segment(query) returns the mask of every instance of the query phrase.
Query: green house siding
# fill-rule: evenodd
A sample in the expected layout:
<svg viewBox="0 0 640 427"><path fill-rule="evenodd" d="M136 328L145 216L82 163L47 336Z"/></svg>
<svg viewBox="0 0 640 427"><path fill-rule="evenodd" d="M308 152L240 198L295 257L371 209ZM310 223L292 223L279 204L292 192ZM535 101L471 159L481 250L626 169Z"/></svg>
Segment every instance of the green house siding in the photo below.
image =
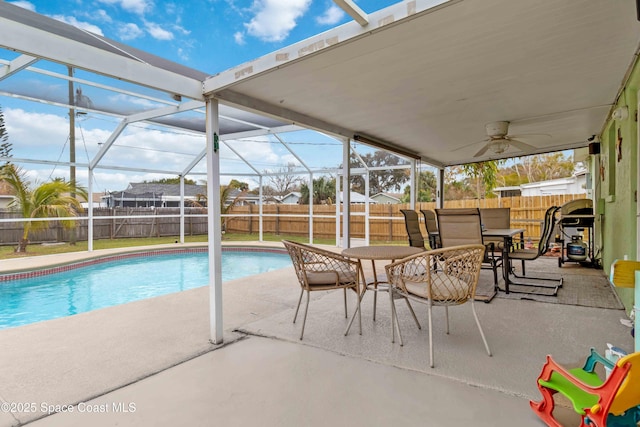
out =
<svg viewBox="0 0 640 427"><path fill-rule="evenodd" d="M604 271L608 272L613 261L621 258L637 259L637 236L636 203L638 171L637 104L637 92L640 87L640 66L636 63L615 107L628 106L630 116L625 120L618 121L611 119L606 123L600 136L601 144L600 165L597 164L595 157L591 156L592 175L597 188L594 193L597 217L596 225L601 233L595 242L601 252ZM633 289L616 289L627 310L633 307Z"/></svg>

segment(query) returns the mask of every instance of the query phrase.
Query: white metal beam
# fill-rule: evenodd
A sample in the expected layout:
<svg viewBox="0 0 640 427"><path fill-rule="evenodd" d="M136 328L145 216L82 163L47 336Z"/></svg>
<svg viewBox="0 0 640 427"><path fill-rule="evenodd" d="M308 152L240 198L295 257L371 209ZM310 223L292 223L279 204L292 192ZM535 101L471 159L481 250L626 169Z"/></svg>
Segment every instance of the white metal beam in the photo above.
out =
<svg viewBox="0 0 640 427"><path fill-rule="evenodd" d="M86 44L68 39L34 27L28 26L6 18L0 17L0 46L81 69L87 70L119 79L190 98L204 100L201 81L158 68L138 60L106 51Z"/></svg>
<svg viewBox="0 0 640 427"><path fill-rule="evenodd" d="M318 119L278 106L273 105L260 100L226 90L228 91L215 92L215 97L219 99L226 104L229 104L236 107L272 117L273 118L290 122L292 124L299 124L307 128L333 134L338 136L350 138L354 135L354 131L342 127L333 125Z"/></svg>
<svg viewBox="0 0 640 427"><path fill-rule="evenodd" d="M132 123L142 121L174 114L181 112L188 111L204 107L204 102L196 100L192 100L173 106L169 106L147 111L140 112L126 117L127 122Z"/></svg>
<svg viewBox="0 0 640 427"><path fill-rule="evenodd" d="M353 18L357 22L362 26L368 26L369 22L367 14L358 6L351 0L333 0L336 5L337 5Z"/></svg>
<svg viewBox="0 0 640 427"><path fill-rule="evenodd" d="M116 128L109 137L106 142L102 145L100 149L90 164L90 169L94 169L98 164L113 144L118 137L124 130L127 125L128 125L128 121L125 119L120 122Z"/></svg>
<svg viewBox="0 0 640 427"><path fill-rule="evenodd" d="M38 58L33 57L28 55L22 55L13 60L7 65L6 65L0 69L0 81L26 68L32 64L38 61Z"/></svg>
<svg viewBox="0 0 640 427"><path fill-rule="evenodd" d="M270 134L291 132L305 130L303 127L289 124L287 125L266 129L263 128L249 131L245 131L227 134L222 137L226 140L249 138L257 136L262 136Z"/></svg>

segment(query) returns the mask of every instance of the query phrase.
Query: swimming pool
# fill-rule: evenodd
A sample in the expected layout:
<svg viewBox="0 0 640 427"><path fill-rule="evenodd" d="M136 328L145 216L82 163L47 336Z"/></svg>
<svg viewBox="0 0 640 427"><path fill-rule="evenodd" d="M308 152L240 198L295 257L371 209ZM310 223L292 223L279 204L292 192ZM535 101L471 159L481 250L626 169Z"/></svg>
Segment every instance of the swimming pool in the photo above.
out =
<svg viewBox="0 0 640 427"><path fill-rule="evenodd" d="M126 254L105 258L96 259L34 272L0 276L0 329L4 329L52 319L203 286L208 285L208 254L205 247L191 250L154 251L150 252ZM257 250L222 248L222 281L227 281L291 266L291 260L284 250Z"/></svg>

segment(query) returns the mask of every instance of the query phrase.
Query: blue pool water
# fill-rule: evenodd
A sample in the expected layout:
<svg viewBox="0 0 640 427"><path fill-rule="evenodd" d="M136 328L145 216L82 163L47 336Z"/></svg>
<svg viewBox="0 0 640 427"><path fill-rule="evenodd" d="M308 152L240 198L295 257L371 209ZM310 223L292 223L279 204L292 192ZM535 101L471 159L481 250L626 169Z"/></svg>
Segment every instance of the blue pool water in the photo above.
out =
<svg viewBox="0 0 640 427"><path fill-rule="evenodd" d="M0 329L8 328L66 316L143 299L208 285L208 255L205 251L164 255L146 256L112 261L86 266L63 272L37 277L4 282L0 282ZM222 280L226 281L291 266L291 260L287 254L264 252L222 251Z"/></svg>

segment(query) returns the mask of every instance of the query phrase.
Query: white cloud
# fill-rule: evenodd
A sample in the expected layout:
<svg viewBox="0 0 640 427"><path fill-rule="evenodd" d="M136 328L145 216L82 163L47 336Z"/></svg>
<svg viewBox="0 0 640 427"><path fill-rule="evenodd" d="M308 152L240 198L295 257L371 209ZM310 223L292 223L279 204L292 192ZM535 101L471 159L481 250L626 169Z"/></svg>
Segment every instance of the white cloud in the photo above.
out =
<svg viewBox="0 0 640 427"><path fill-rule="evenodd" d="M98 0L100 3L112 5L118 5L127 11L138 14L138 15L142 15L146 12L150 11L153 7L153 2L149 0Z"/></svg>
<svg viewBox="0 0 640 427"><path fill-rule="evenodd" d="M323 25L334 25L339 22L343 18L345 14L343 10L334 4L329 7L324 13L324 14L316 18L316 23Z"/></svg>
<svg viewBox="0 0 640 427"><path fill-rule="evenodd" d="M9 141L13 146L13 155L16 157L27 157L30 153L32 158L37 151L33 151L33 147L57 147L62 145L68 137L69 131L68 120L64 117L52 114L34 113L28 112L21 109L6 108L4 111L5 126L9 137Z"/></svg>
<svg viewBox="0 0 640 427"><path fill-rule="evenodd" d="M142 107L144 109L153 109L163 107L166 105L146 99L128 95L124 94L115 94L113 95L109 95L107 99L111 105L118 106L122 109L132 108L134 110L141 109L138 107Z"/></svg>
<svg viewBox="0 0 640 427"><path fill-rule="evenodd" d="M138 123L128 126L99 164L104 167L112 166L168 170L164 177L175 176L178 171L182 171L206 145L205 136L176 132ZM17 158L67 162L69 158L69 118L64 114L37 113L14 108L5 108L3 112L9 139L13 146L12 155ZM227 142L258 170L275 169L290 162L297 162L289 152L278 153L268 136L254 137L247 141L231 141ZM76 158L79 163L86 163L95 157L102 144L107 141L116 125L116 121L94 120L91 115L76 124L82 127L82 132L76 132ZM125 189L129 183L158 178L157 174L133 171L111 170L100 167L95 170L94 191L100 192L106 189L114 191ZM21 165L33 180L47 181L51 176L69 178L69 167L65 165L39 165L30 163ZM225 160L221 166L224 173L233 173L239 180L250 181L243 173L254 173L237 156L229 151L225 144L220 143L220 147ZM77 167L76 172L79 182L84 186L88 185L86 167ZM206 163L204 158L194 171L205 171ZM193 175L192 179L203 180L205 176ZM228 182L229 177L223 175L222 180Z"/></svg>
<svg viewBox="0 0 640 427"><path fill-rule="evenodd" d="M250 22L245 24L246 29L249 34L264 41L273 42L278 42L284 40L292 29L296 27L296 22L307 10L312 0L255 0L253 6L255 15Z"/></svg>
<svg viewBox="0 0 640 427"><path fill-rule="evenodd" d="M36 9L35 5L28 1L23 0L19 0L19 1L8 2L16 6L35 12L37 10Z"/></svg>
<svg viewBox="0 0 640 427"><path fill-rule="evenodd" d="M143 30L134 23L128 23L126 24L121 24L117 31L118 37L122 40L132 40L136 39L140 37L144 34Z"/></svg>
<svg viewBox="0 0 640 427"><path fill-rule="evenodd" d="M191 34L191 31L177 24L174 24L172 27L175 31L185 36Z"/></svg>
<svg viewBox="0 0 640 427"><path fill-rule="evenodd" d="M244 33L242 32L236 32L234 35L234 39L237 45L245 45L246 42L244 37Z"/></svg>
<svg viewBox="0 0 640 427"><path fill-rule="evenodd" d="M57 15L53 15L52 18L71 25L89 32L102 36L104 35L101 29L95 25L88 23L89 22L78 21L75 17L71 16Z"/></svg>
<svg viewBox="0 0 640 427"><path fill-rule="evenodd" d="M185 62L189 60L190 58L189 54L182 48L178 48L177 53L181 60L185 61Z"/></svg>
<svg viewBox="0 0 640 427"><path fill-rule="evenodd" d="M158 40L172 40L174 37L173 33L162 28L158 24L150 22L145 22L145 27L148 33L154 38Z"/></svg>
<svg viewBox="0 0 640 427"><path fill-rule="evenodd" d="M92 12L92 16L103 22L110 23L113 21L111 17L105 10L101 9Z"/></svg>

